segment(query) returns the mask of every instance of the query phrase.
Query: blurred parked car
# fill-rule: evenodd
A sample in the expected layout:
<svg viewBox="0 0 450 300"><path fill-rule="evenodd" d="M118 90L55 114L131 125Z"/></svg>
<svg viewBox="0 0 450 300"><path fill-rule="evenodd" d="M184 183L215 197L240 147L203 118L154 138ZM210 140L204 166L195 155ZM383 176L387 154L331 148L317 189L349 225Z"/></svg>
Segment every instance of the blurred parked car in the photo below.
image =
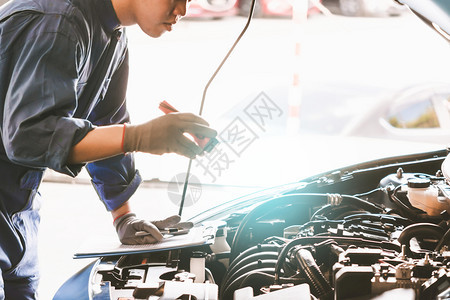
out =
<svg viewBox="0 0 450 300"><path fill-rule="evenodd" d="M292 16L292 1L288 0L256 0L255 5L253 17L288 17ZM239 14L243 16L248 16L251 6L252 0L239 0ZM319 12L318 8L313 4L317 1L309 1L309 9L308 13L310 14ZM316 2L320 2L323 0L319 0Z"/></svg>
<svg viewBox="0 0 450 300"><path fill-rule="evenodd" d="M366 16L370 17L381 16L392 16L399 15L405 8L393 0L333 0L339 2L339 6L341 14L347 16Z"/></svg>
<svg viewBox="0 0 450 300"><path fill-rule="evenodd" d="M360 136L401 140L419 141L443 144L450 144L450 85L446 84L425 84L417 86L410 87L380 101L374 101L374 105L363 112L343 130L343 135Z"/></svg>
<svg viewBox="0 0 450 300"><path fill-rule="evenodd" d="M316 3L322 3L333 12L348 16L357 16L378 17L399 15L406 9L399 4L392 0L319 0L315 1L309 1L309 9L308 14L318 13L319 11ZM218 18L235 15L248 16L251 6L252 0L192 0L187 16L193 18ZM292 17L292 1L288 0L255 0L254 17Z"/></svg>
<svg viewBox="0 0 450 300"><path fill-rule="evenodd" d="M186 17L191 18L219 18L237 15L248 16L251 6L252 0L193 0L191 3L188 11ZM292 16L292 8L291 1L287 0L256 0L253 17L288 17ZM310 1L310 8L309 13L314 13L319 12L313 1ZM316 1L320 2L323 0L318 0Z"/></svg>
<svg viewBox="0 0 450 300"><path fill-rule="evenodd" d="M317 6L317 3L321 3L331 11L332 13L341 14L345 16L357 16L376 17L393 16L401 14L405 9L404 7L393 0L322 0L318 1L309 1L309 9L308 14L318 13L320 11ZM286 0L256 0L254 14L255 17L288 17L292 16L292 1ZM239 14L244 16L248 15L252 0L239 0Z"/></svg>
<svg viewBox="0 0 450 300"><path fill-rule="evenodd" d="M238 11L238 0L193 0L190 4L186 17L189 18L221 18L223 17L237 15Z"/></svg>

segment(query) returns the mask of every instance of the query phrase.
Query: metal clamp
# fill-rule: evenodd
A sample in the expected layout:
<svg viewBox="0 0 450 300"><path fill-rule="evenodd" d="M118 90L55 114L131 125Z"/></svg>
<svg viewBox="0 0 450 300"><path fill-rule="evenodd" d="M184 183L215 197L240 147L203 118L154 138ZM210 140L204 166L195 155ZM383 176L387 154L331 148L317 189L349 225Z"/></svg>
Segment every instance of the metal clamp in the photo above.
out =
<svg viewBox="0 0 450 300"><path fill-rule="evenodd" d="M327 200L329 205L337 206L341 204L342 200L342 196L339 194L327 194Z"/></svg>

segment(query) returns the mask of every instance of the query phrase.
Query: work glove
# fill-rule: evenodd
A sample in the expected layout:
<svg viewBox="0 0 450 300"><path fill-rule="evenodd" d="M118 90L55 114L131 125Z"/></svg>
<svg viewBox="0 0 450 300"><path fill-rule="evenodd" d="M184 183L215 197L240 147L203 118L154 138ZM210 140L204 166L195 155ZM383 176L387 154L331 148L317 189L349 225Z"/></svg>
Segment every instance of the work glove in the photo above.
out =
<svg viewBox="0 0 450 300"><path fill-rule="evenodd" d="M166 153L176 153L193 159L198 155L202 153L203 149L184 135L185 132L193 134L199 137L206 137L213 138L218 134L215 130L208 127L209 125L205 120L198 116L190 113L171 113L138 125L126 125L124 134L123 149L126 153L136 151L150 153L160 155Z"/></svg>
<svg viewBox="0 0 450 300"><path fill-rule="evenodd" d="M180 216L176 215L171 216L163 220L155 221L150 221L138 219L134 213L128 213L114 220L114 225L119 238L122 244L130 245L145 244L151 244L162 240L163 236L160 231L166 228L174 226L180 222Z"/></svg>

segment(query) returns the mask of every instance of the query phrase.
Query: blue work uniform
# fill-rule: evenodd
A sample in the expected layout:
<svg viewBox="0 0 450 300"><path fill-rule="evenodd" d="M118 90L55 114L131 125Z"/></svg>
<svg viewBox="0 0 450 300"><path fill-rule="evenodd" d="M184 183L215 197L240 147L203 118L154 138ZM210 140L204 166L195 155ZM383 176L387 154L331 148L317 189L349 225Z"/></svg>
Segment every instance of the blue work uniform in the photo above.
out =
<svg viewBox="0 0 450 300"><path fill-rule="evenodd" d="M38 188L46 168L75 177L84 165L69 165L67 160L70 149L84 138L96 126L129 122L125 99L128 74L128 55L125 31L120 25L110 0L13 0L0 7L0 127L1 131L0 166L0 299L35 299L38 279L37 256L37 235L39 220ZM116 209L129 199L142 181L135 167L133 155L127 154L91 163L86 165L96 191L108 210Z"/></svg>

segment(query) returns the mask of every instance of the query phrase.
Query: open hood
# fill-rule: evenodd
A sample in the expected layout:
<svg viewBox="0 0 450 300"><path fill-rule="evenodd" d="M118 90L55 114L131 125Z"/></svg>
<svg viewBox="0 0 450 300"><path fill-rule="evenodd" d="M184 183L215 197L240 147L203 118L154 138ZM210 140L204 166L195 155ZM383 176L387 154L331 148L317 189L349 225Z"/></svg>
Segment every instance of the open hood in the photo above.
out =
<svg viewBox="0 0 450 300"><path fill-rule="evenodd" d="M419 0L421 1L413 0L397 0L397 2L407 6L414 13L426 23L442 35L446 39L450 42L450 1L444 0Z"/></svg>

